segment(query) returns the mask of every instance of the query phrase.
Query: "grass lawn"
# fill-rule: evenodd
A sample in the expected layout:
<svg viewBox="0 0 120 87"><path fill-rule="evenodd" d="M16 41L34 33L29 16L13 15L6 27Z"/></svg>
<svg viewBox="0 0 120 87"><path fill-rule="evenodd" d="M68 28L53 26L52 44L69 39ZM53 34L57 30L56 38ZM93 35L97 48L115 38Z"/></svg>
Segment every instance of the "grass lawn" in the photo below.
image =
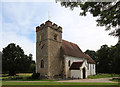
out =
<svg viewBox="0 0 120 87"><path fill-rule="evenodd" d="M2 80L5 80L18 77L23 77L24 79L31 76L33 74L31 73L17 73L16 76L8 76L8 74L2 74Z"/></svg>
<svg viewBox="0 0 120 87"><path fill-rule="evenodd" d="M8 76L8 74L2 74L2 80L5 81L17 81L15 80L24 81L56 81L54 80L36 80L28 79L28 77L29 77L33 74L31 73L17 73L16 75L18 76ZM88 76L88 78L95 79L99 78L103 78L116 77L120 77L120 75L116 74L98 74L94 76ZM22 77L22 79L14 79L18 77ZM113 81L112 79L111 81Z"/></svg>
<svg viewBox="0 0 120 87"><path fill-rule="evenodd" d="M94 76L88 76L88 78L94 79L101 78L105 78L116 77L120 77L120 75L118 74L98 74Z"/></svg>
<svg viewBox="0 0 120 87"><path fill-rule="evenodd" d="M7 82L3 81L2 84L3 85L118 85L118 83L87 83L73 82Z"/></svg>
<svg viewBox="0 0 120 87"><path fill-rule="evenodd" d="M57 81L55 80L47 80L49 79L38 80L28 79L28 77L32 76L32 73L17 73L16 76L8 76L8 74L2 74L2 80L5 81ZM22 77L22 79L17 79L15 78L20 78L18 77Z"/></svg>
<svg viewBox="0 0 120 87"><path fill-rule="evenodd" d="M53 87L59 87L57 86L61 87L65 87L63 86L67 87L65 86L70 87L79 87L77 86L82 87L84 87L85 84L85 87L118 87L118 83L91 83L87 82L89 83L81 82L54 82L57 80L37 80L27 79L27 77L29 77L33 74L31 73L20 73L18 74L16 75L18 76L8 76L8 74L3 74L2 77L3 81L2 79L2 84L3 86L1 87L16 87L16 85L20 87L23 86L21 87L25 87L28 86L33 87L41 85L42 87L46 87L51 86L51 87L55 86ZM97 78L101 78L112 77L118 77L118 75L114 74L116 75L106 74L99 74L95 76L90 76L87 78L95 78L93 79ZM34 81L32 82L8 82L10 81ZM22 77L22 79L16 79L18 80L12 79L10 78L15 78L17 77ZM34 82L36 81L44 81L42 82ZM43 82L45 81L50 81L48 82ZM20 84L21 86L19 86Z"/></svg>
<svg viewBox="0 0 120 87"><path fill-rule="evenodd" d="M120 78L113 78L111 79L109 80L111 81L120 82Z"/></svg>

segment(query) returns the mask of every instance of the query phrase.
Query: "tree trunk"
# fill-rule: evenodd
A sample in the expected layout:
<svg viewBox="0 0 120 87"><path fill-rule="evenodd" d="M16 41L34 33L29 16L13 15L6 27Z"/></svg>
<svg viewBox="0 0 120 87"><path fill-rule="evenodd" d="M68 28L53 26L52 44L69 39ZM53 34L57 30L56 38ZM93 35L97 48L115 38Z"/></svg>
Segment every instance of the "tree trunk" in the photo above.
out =
<svg viewBox="0 0 120 87"><path fill-rule="evenodd" d="M9 76L12 76L16 75L15 71L13 70L9 70Z"/></svg>

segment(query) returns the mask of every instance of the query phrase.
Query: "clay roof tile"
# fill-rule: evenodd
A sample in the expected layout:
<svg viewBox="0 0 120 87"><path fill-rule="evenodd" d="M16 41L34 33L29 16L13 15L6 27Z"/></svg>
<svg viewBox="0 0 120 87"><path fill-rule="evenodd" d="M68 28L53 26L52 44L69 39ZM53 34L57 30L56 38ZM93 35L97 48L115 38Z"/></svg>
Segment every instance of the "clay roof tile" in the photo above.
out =
<svg viewBox="0 0 120 87"><path fill-rule="evenodd" d="M77 44L63 40L62 41L62 47L64 55L73 56L73 57L86 58L88 63L95 63L95 61L88 55L87 55L84 53L82 51Z"/></svg>

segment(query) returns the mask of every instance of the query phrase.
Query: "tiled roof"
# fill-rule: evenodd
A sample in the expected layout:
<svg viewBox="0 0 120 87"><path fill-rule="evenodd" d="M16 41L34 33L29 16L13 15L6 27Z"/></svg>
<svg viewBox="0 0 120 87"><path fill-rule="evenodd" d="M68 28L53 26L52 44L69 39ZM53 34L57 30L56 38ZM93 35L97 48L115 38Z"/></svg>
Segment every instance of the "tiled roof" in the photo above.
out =
<svg viewBox="0 0 120 87"><path fill-rule="evenodd" d="M84 62L73 62L70 68L70 70L79 70L83 63Z"/></svg>
<svg viewBox="0 0 120 87"><path fill-rule="evenodd" d="M81 50L78 46L78 45L71 42L70 42L63 40L62 41L62 48L64 52L65 55L76 57L85 58L86 56Z"/></svg>
<svg viewBox="0 0 120 87"><path fill-rule="evenodd" d="M84 53L82 51L77 44L74 44L74 43L63 40L62 41L62 45L63 53L66 55L76 57L82 58L86 58L88 63L95 63L93 59L88 55L87 55Z"/></svg>
<svg viewBox="0 0 120 87"><path fill-rule="evenodd" d="M90 63L95 63L95 62L88 54L84 54L87 56L87 62Z"/></svg>

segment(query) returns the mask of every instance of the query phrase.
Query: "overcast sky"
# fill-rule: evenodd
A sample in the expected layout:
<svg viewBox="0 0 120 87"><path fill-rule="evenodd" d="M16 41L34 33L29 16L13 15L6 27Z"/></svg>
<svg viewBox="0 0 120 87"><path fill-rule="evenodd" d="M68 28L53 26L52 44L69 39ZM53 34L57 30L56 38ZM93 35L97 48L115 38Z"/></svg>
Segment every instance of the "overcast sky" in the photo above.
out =
<svg viewBox="0 0 120 87"><path fill-rule="evenodd" d="M109 31L105 31L104 27L97 27L96 24L96 18L92 17L93 16L89 14L86 16L79 16L80 9L78 8L77 8L72 11L71 12L70 8L61 7L60 3L50 2L34 2L31 0L31 2L7 2L1 2L0 5L0 13L1 11L0 18L0 22L1 26L0 27L1 28L0 32L0 41L3 40L0 43L0 51L2 51L2 48L6 47L9 43L16 43L16 44L21 46L24 50L26 54L32 53L35 61L36 47L35 49L36 41L36 26L38 26L48 20L48 12L50 16L50 20L63 28L63 34L62 38L65 40L78 44L81 49L83 52L87 50L88 49L97 51L102 45L106 44L109 46L114 45L116 44L118 39L108 35Z"/></svg>

